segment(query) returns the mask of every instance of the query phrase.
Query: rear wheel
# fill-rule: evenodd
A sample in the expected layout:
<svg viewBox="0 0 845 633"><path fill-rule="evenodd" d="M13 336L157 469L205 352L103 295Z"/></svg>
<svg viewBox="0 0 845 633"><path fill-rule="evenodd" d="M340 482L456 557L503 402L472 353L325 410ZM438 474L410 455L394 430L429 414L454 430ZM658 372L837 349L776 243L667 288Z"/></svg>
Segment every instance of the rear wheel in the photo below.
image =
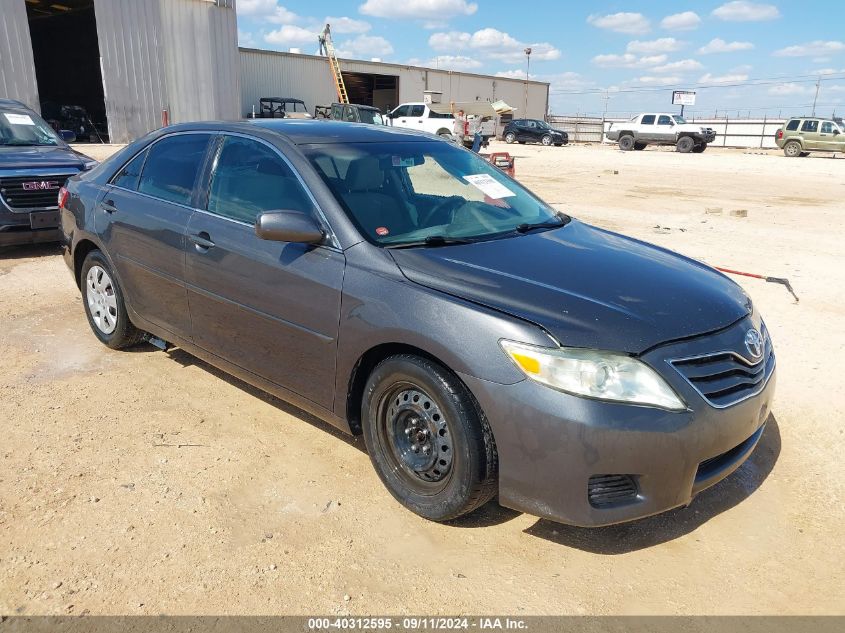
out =
<svg viewBox="0 0 845 633"><path fill-rule="evenodd" d="M680 138L677 142L676 147L677 151L681 153L689 153L693 150L695 146L695 142L693 138L686 136Z"/></svg>
<svg viewBox="0 0 845 633"><path fill-rule="evenodd" d="M142 342L145 333L134 327L128 316L122 291L107 260L101 251L95 250L88 254L82 266L80 278L84 308L91 328L96 337L104 344L113 349L127 348Z"/></svg>
<svg viewBox="0 0 845 633"><path fill-rule="evenodd" d="M552 143L552 137L549 135L544 135L541 139L541 143L545 146L550 146Z"/></svg>
<svg viewBox="0 0 845 633"><path fill-rule="evenodd" d="M504 139L506 143L511 144L515 142L516 138L515 134L513 132L509 132L505 135Z"/></svg>
<svg viewBox="0 0 845 633"><path fill-rule="evenodd" d="M497 459L494 441L488 424L473 397L455 375L433 361L413 355L397 355L382 361L368 379L362 403L362 424L364 437L372 463L382 481L392 495L407 508L425 518L436 521L450 520L471 512L494 497L497 489Z"/></svg>
<svg viewBox="0 0 845 633"><path fill-rule="evenodd" d="M627 134L619 137L618 144L619 148L623 151L631 151L635 146L635 140L633 136Z"/></svg>
<svg viewBox="0 0 845 633"><path fill-rule="evenodd" d="M783 148L784 154L788 157L799 157L802 152L801 144L796 141L790 141L785 144Z"/></svg>

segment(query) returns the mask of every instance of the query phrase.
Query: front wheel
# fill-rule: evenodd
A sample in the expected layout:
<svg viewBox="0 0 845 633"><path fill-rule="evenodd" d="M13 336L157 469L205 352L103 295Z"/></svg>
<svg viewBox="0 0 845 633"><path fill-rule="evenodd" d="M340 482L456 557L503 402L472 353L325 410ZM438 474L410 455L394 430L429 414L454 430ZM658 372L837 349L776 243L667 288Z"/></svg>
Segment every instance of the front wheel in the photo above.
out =
<svg viewBox="0 0 845 633"><path fill-rule="evenodd" d="M541 139L541 143L545 146L550 146L552 143L552 139L550 135L544 135Z"/></svg>
<svg viewBox="0 0 845 633"><path fill-rule="evenodd" d="M799 157L802 152L801 146L798 142L794 141L790 141L785 144L783 148L784 154L788 157Z"/></svg>
<svg viewBox="0 0 845 633"><path fill-rule="evenodd" d="M107 260L101 251L95 250L88 254L83 263L80 275L80 284L85 312L92 330L96 337L104 344L113 349L122 349L141 343L145 334L133 326L127 314L123 293Z"/></svg>
<svg viewBox="0 0 845 633"><path fill-rule="evenodd" d="M511 144L515 142L516 138L514 133L510 132L505 135L504 139L507 144Z"/></svg>
<svg viewBox="0 0 845 633"><path fill-rule="evenodd" d="M683 153L689 153L693 150L695 146L695 142L693 138L686 136L680 138L677 142L676 148L678 152Z"/></svg>
<svg viewBox="0 0 845 633"><path fill-rule="evenodd" d="M631 151L635 146L635 138L631 135L624 135L618 139L618 144L620 150L625 151Z"/></svg>
<svg viewBox="0 0 845 633"><path fill-rule="evenodd" d="M390 493L409 510L429 520L445 521L462 516L485 504L496 495L497 487L497 456L491 430L473 397L457 376L433 361L413 355L397 355L382 361L369 377L362 402L362 423L364 439L375 470Z"/></svg>

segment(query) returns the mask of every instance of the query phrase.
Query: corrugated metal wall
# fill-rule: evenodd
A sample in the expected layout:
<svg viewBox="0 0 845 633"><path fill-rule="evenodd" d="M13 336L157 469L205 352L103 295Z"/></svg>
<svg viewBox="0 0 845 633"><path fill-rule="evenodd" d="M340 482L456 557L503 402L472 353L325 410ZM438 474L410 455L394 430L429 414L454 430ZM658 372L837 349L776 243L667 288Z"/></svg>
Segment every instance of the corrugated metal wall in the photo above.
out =
<svg viewBox="0 0 845 633"><path fill-rule="evenodd" d="M40 113L40 107L31 42L25 2L21 0L0 0L0 98L9 98L21 101Z"/></svg>
<svg viewBox="0 0 845 633"><path fill-rule="evenodd" d="M399 80L399 102L421 101L425 88L443 91L443 101L503 100L518 110L520 116L544 118L548 101L548 83L528 82L528 114L523 114L525 98L525 81L373 62L341 60L343 71L397 76ZM337 100L327 61L324 57L241 48L240 54L242 109L244 114L249 113L260 97L267 96L296 97L305 101L308 110L313 113L314 106L327 104Z"/></svg>
<svg viewBox="0 0 845 633"><path fill-rule="evenodd" d="M212 2L197 0L160 0L163 33L166 44L164 53L171 119L173 123L193 120L240 119L239 78L236 13L234 9L221 7Z"/></svg>
<svg viewBox="0 0 845 633"><path fill-rule="evenodd" d="M163 59L164 51L161 29L160 0L95 0L95 10L110 139L116 143L127 142L161 126L161 110L167 107L168 97Z"/></svg>

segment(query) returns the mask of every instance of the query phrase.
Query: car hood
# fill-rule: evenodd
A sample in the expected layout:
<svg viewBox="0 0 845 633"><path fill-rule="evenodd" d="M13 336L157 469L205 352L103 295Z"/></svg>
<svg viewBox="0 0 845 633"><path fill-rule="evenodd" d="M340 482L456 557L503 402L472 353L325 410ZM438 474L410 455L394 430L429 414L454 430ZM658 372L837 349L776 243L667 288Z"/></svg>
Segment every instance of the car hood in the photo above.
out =
<svg viewBox="0 0 845 633"><path fill-rule="evenodd" d="M531 321L549 331L562 345L619 351L636 354L664 342L706 333L728 326L751 312L751 301L739 286L723 275L705 265L662 248L574 221L560 229L479 243L436 248L394 249L390 251L404 275L413 282Z"/></svg>
<svg viewBox="0 0 845 633"><path fill-rule="evenodd" d="M82 170L85 163L93 160L69 147L61 146L1 146L0 151L0 169L55 168L70 168Z"/></svg>

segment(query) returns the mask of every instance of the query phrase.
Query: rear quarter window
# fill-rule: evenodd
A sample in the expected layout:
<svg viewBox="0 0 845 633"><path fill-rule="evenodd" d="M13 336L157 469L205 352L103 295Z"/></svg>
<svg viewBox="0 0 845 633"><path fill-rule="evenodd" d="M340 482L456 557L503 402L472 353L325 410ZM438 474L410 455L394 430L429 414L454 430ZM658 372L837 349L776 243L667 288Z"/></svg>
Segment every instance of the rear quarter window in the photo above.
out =
<svg viewBox="0 0 845 633"><path fill-rule="evenodd" d="M794 131L798 129L800 122L800 120L794 119L788 122L786 126L786 130L790 131Z"/></svg>

